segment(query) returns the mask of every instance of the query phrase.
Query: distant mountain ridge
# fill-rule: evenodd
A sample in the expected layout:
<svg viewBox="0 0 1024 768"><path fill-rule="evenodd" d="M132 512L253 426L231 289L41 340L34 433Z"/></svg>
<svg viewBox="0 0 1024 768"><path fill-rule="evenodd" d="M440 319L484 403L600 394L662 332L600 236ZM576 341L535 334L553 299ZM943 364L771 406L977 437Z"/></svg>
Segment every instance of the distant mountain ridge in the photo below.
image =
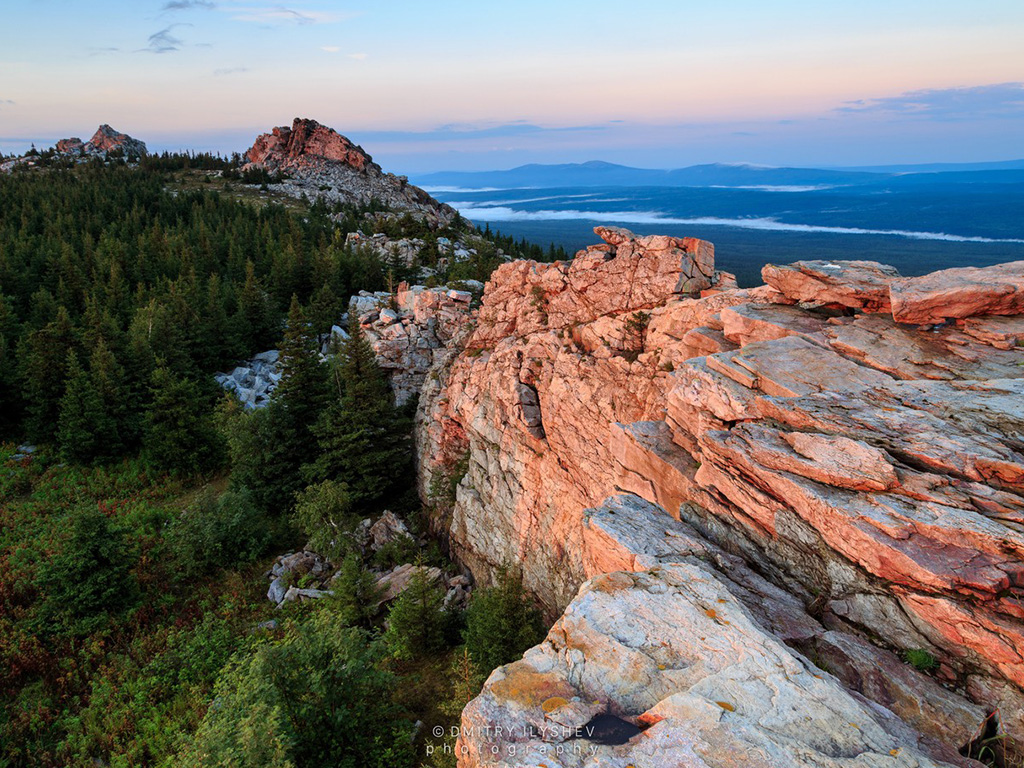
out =
<svg viewBox="0 0 1024 768"><path fill-rule="evenodd" d="M835 186L863 185L893 180L903 175L925 175L934 179L937 174L957 183L985 180L1017 183L1024 180L1024 159L992 163L980 163L879 166L871 168L810 168L772 167L743 164L704 164L669 170L637 168L600 161L564 164L530 164L499 171L436 172L417 176L415 181L422 186L468 188L654 186L761 188L825 188Z"/></svg>

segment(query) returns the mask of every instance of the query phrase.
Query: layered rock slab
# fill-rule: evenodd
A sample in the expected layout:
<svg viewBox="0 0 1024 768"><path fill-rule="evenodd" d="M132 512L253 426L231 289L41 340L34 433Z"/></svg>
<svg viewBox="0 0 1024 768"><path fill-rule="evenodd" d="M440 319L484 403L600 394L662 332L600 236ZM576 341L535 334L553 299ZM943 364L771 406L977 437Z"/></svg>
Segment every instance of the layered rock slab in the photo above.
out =
<svg viewBox="0 0 1024 768"><path fill-rule="evenodd" d="M799 261L789 265L768 264L762 270L762 277L765 282L793 301L846 307L868 312L891 312L890 284L901 276L894 267L871 261L813 261Z"/></svg>
<svg viewBox="0 0 1024 768"><path fill-rule="evenodd" d="M953 318L963 318L981 315L1024 315L1024 260L985 268L957 268L939 271L924 276L893 281L890 286L890 296L893 316L897 322L920 324L940 323Z"/></svg>
<svg viewBox="0 0 1024 768"><path fill-rule="evenodd" d="M788 647L779 636L810 643L816 637L835 654L837 664L856 660L884 667L884 652L845 635L836 640L785 595L655 507L635 497L619 496L588 512L588 561L600 571L585 584L541 645L491 675L481 695L467 706L462 716L461 765L627 766L709 766L971 765L933 737L912 729L888 710L871 703ZM905 675L903 682L915 700L925 699L933 710L919 721L934 732L966 741L984 718L984 712L928 681ZM623 744L605 744L594 729L609 716L643 729ZM900 695L897 686L886 686L885 695ZM600 572L609 566L625 570Z"/></svg>

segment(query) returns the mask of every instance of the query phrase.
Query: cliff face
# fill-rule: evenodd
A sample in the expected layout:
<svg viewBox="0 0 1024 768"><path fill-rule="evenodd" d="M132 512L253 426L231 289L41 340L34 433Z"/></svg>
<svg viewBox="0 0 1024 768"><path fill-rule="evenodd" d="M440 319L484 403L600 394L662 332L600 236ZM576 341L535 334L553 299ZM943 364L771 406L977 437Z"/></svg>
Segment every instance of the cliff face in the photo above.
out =
<svg viewBox="0 0 1024 768"><path fill-rule="evenodd" d="M456 555L483 579L505 560L522 564L526 585L555 617L573 603L542 646L494 676L463 718L466 726L492 719L553 722L541 704L552 698L577 720L595 714L579 703L593 702L636 725L663 718L675 729L702 722L696 752L716 754L715 743L753 749L755 731L782 750L764 765L814 764L801 749L829 756L878 753L879 764L901 764L898 750L912 747L940 762L960 759L928 741L959 747L970 741L993 712L1006 733L1024 737L1024 364L1023 263L907 279L874 262L807 262L765 269L766 286L741 291L713 269L713 248L703 241L634 237L623 230L597 229L605 243L581 253L571 264L510 263L495 271L465 349L452 349L423 385L418 422L421 487ZM878 736L843 742L840 715L827 717L828 743L811 744L793 719L790 742L765 733L770 715L757 701L778 688L765 669L792 662L835 685L828 694L791 690L795 708L809 719L820 700L831 713L869 698ZM716 601L688 584L707 581L739 615L726 617L727 651L697 648L711 630L692 607L716 619ZM598 647L613 648L637 676L607 685L581 674ZM723 683L707 654L738 654L734 698L717 707L713 687ZM716 683L694 672L654 683L639 672L660 664L655 644L675 649L666 669L702 667ZM924 648L938 660L931 679L902 664L892 652ZM461 742L478 757L490 743L481 735ZM437 491L468 466L452 499ZM625 629L597 620L601 613L630 617ZM601 573L650 572L610 583ZM897 737L887 717L918 734ZM627 500L610 514L606 502L614 496ZM593 765L575 757L548 765ZM733 765L711 760L679 764Z"/></svg>
<svg viewBox="0 0 1024 768"><path fill-rule="evenodd" d="M305 195L312 200L322 196L329 200L364 205L374 199L399 212L407 212L426 217L431 223L447 224L455 215L454 209L437 201L421 189L408 183L406 178L384 172L363 149L332 129L309 119L295 118L291 127L276 127L269 133L260 135L244 156L249 166L287 175L280 189L297 197Z"/></svg>

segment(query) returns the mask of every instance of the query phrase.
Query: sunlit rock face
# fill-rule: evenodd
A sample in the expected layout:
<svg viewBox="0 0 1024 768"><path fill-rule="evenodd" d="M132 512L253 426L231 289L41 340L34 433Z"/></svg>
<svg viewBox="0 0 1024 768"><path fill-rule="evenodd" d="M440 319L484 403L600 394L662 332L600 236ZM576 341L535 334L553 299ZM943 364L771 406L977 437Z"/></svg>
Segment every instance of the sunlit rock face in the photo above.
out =
<svg viewBox="0 0 1024 768"><path fill-rule="evenodd" d="M712 245L692 239L636 237L623 230L598 228L604 244L582 251L572 263L513 262L498 269L488 284L475 326L443 354L423 384L417 428L421 490L453 552L484 582L503 561L521 565L525 582L553 619L574 605L521 669L534 665L571 705L572 721L591 715L595 700L635 726L649 709L671 725L644 730L644 740L691 721L728 759L688 758L658 763L632 752L637 765L711 765L752 764L813 766L859 753L870 766L957 761L955 751L922 746L933 739L959 749L993 711L1005 732L1024 736L1024 443L1024 330L1011 298L1016 265L908 279L874 262L806 262L763 270L767 286L743 290L713 268ZM760 580L754 595L777 594L792 610L757 616L762 597L740 601L765 640L744 632L726 644L756 668L736 690L735 712L722 709L697 675L656 689L656 700L631 703L629 691L655 684L638 672L607 690L582 685L579 675L599 638L618 638L593 669L620 656L627 667L662 642L682 651L681 669L711 669L692 635L707 630L698 613L706 597L691 582L729 586L741 566ZM793 663L823 678L839 698L821 706L831 713L862 705L880 718L857 741L810 744L796 727L799 717L816 718L817 695L795 687L777 735L763 706L768 668ZM518 723L548 715L498 681L521 673L507 669L493 676L481 699L466 711L469 725L500 715ZM621 542L624 533L649 529L652 504L659 510L652 542L679 521L686 524L688 568L679 570L676 550ZM594 511L625 492L632 501L616 513L622 529L613 537L594 527ZM606 622L648 615L640 647ZM893 654L924 649L929 674L920 674ZM897 694L895 669L915 683L931 685L933 693ZM939 284L955 311L927 308ZM610 590L604 574L647 571ZM464 738L478 765L489 742ZM957 701L929 710L940 687ZM547 765L620 765L613 760L557 763L547 756ZM896 735L892 717L922 738ZM778 616L800 616L795 634ZM559 626L582 636L579 649ZM999 297L977 295L990 282ZM890 736L906 751L890 755ZM963 715L953 729L949 707ZM759 752L767 739L778 751Z"/></svg>

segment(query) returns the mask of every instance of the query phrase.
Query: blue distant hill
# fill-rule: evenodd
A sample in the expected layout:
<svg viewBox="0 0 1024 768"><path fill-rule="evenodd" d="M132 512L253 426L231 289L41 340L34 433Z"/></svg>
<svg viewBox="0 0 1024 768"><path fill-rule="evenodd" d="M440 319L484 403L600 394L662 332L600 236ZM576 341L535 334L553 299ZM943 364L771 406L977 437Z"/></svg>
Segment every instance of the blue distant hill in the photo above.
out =
<svg viewBox="0 0 1024 768"><path fill-rule="evenodd" d="M510 189L521 187L723 187L743 189L827 188L831 187L929 183L1019 183L1024 180L1024 159L1006 162L878 166L869 168L802 168L772 167L742 164L706 164L671 170L645 169L598 161L555 165L531 164L500 171L449 171L418 175L413 181L422 186L473 189L487 188Z"/></svg>

